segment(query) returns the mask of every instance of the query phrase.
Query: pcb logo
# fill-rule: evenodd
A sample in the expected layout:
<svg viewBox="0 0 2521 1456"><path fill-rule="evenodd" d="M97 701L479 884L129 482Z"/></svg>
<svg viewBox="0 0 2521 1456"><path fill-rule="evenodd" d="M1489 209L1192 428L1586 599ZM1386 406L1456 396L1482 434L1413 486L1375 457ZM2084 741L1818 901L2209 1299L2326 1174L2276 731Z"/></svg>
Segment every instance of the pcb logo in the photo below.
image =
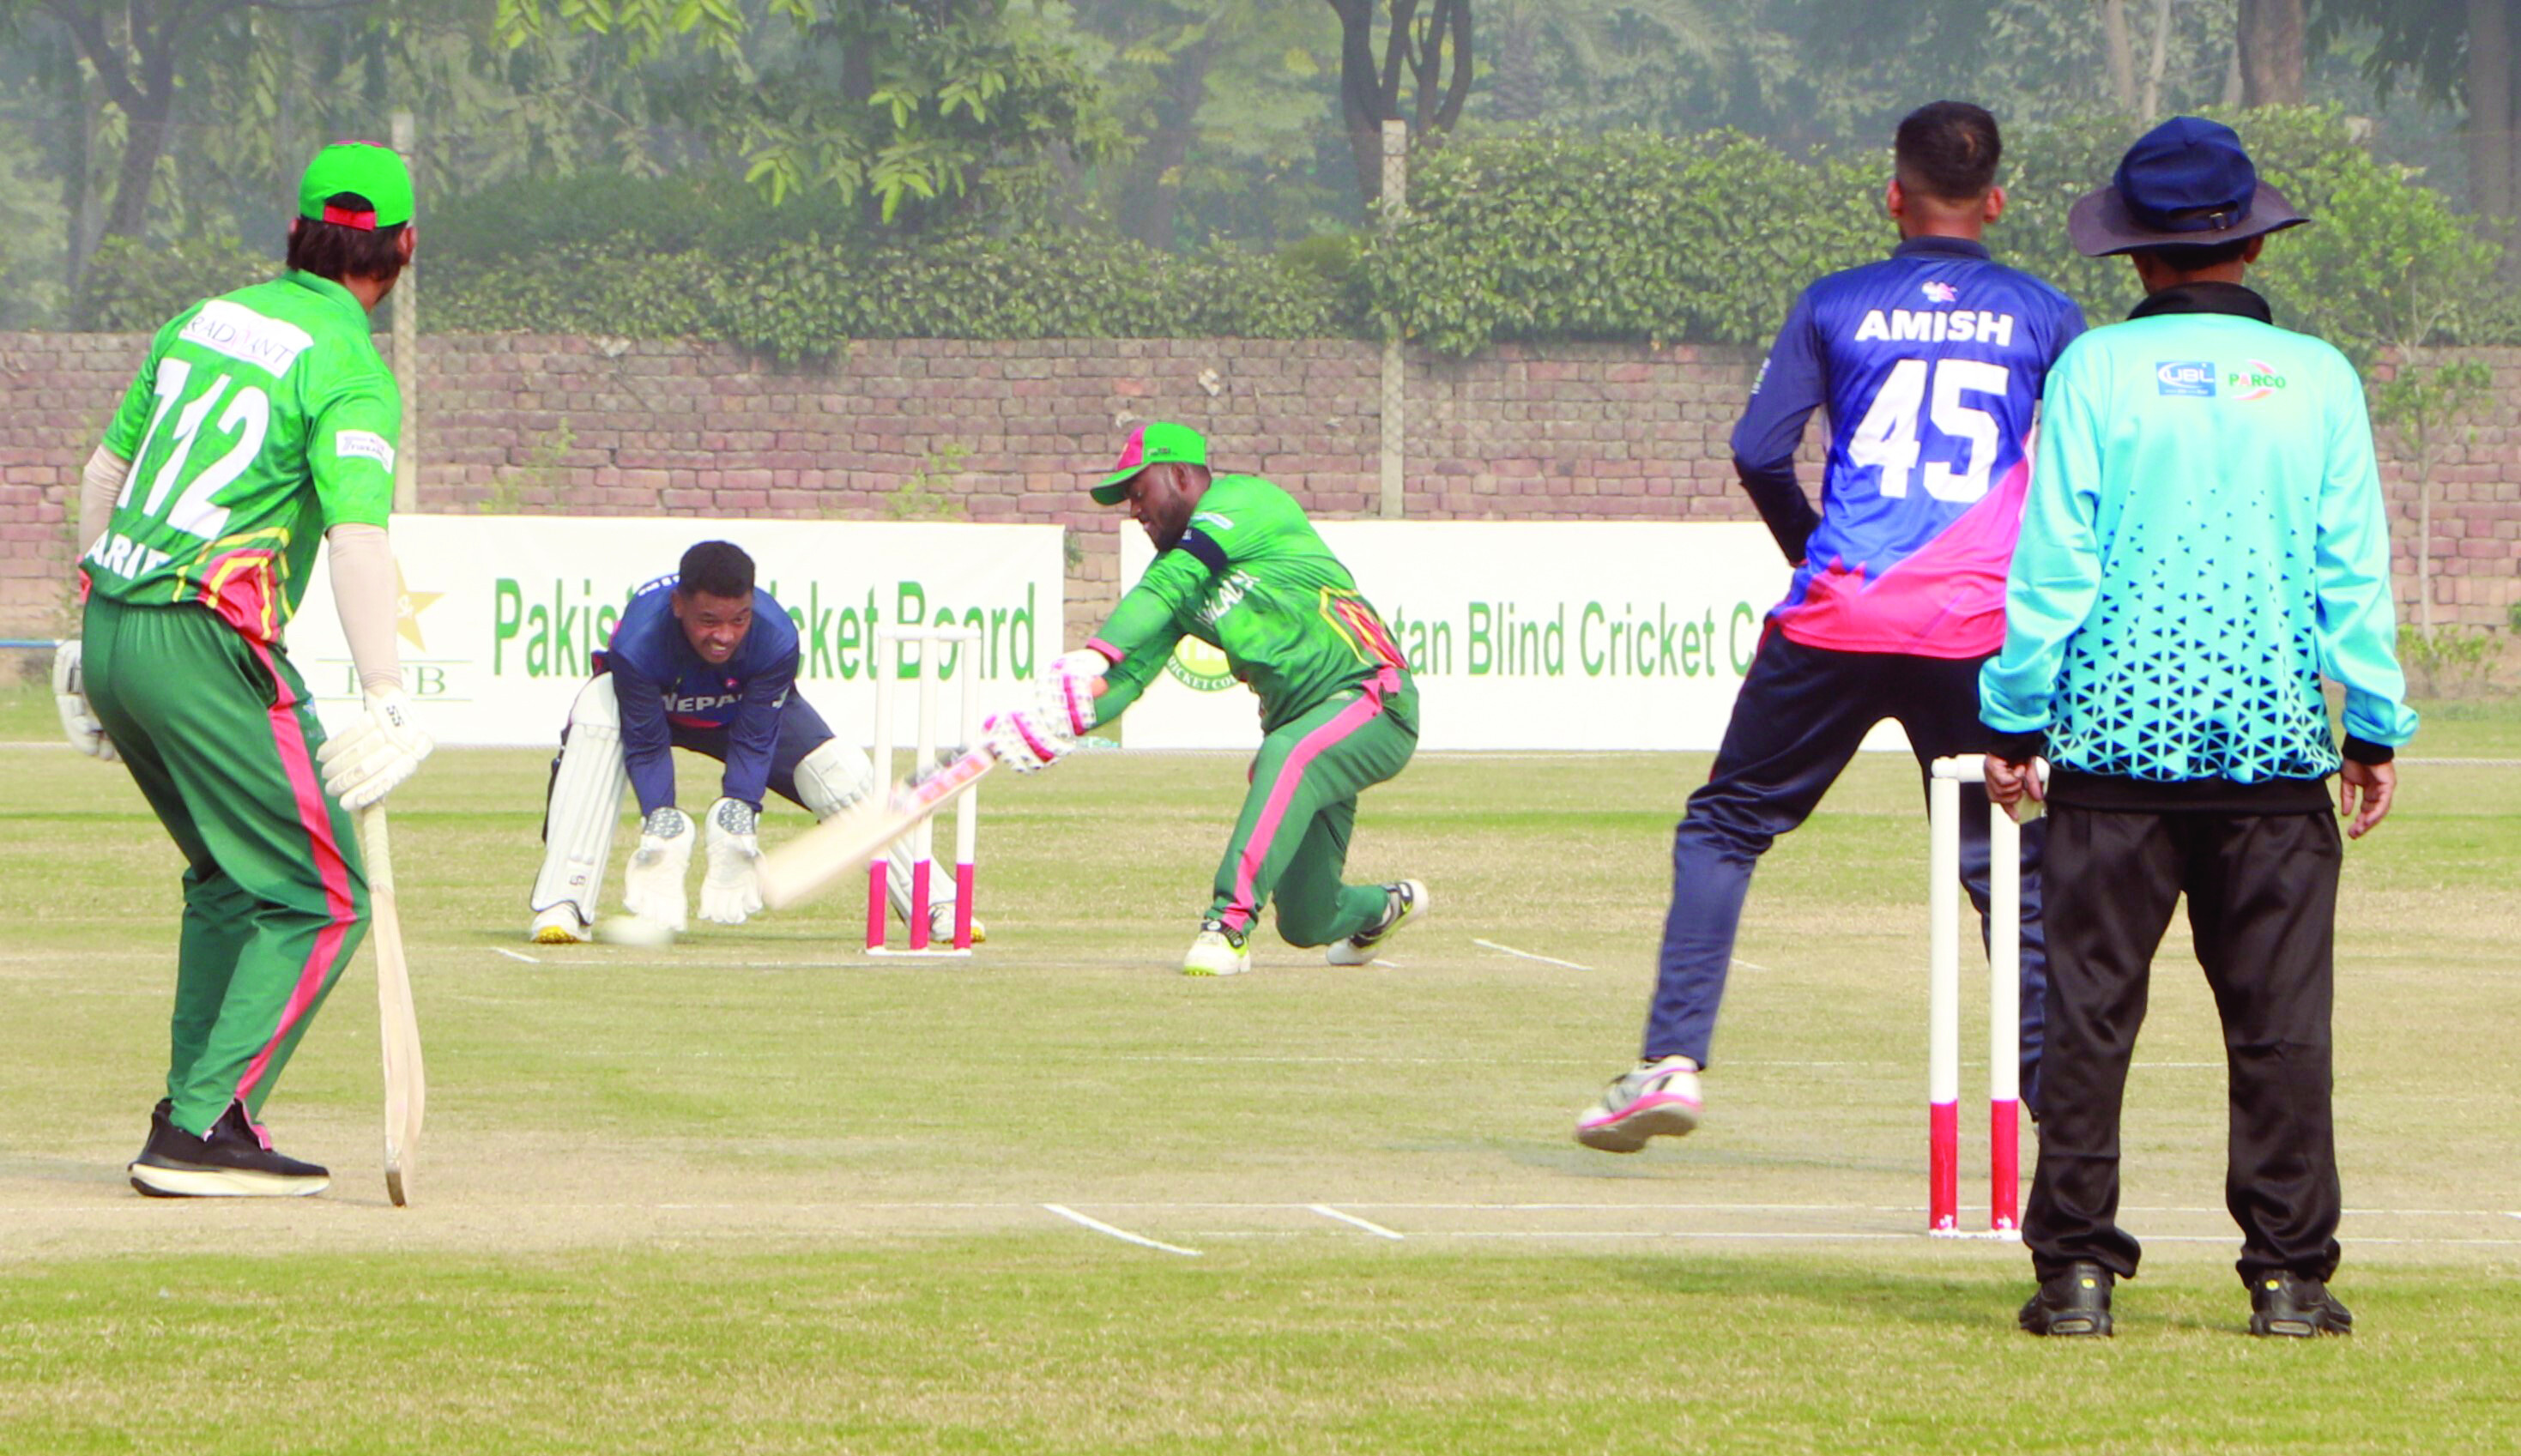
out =
<svg viewBox="0 0 2521 1456"><path fill-rule="evenodd" d="M1226 691L1237 686L1237 680L1232 674L1227 657L1222 650L1195 637L1183 636L1165 664L1167 673L1195 692L1208 693Z"/></svg>

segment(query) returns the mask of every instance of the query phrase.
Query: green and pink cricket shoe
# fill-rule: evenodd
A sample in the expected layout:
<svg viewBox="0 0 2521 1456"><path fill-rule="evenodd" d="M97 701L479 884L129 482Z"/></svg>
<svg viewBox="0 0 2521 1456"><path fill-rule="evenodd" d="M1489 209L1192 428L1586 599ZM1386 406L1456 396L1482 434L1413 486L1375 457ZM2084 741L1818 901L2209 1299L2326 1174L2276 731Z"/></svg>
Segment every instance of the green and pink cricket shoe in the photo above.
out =
<svg viewBox="0 0 2521 1456"><path fill-rule="evenodd" d="M1641 1062L1637 1068L1613 1080L1595 1106L1581 1115L1575 1135L1581 1144L1599 1151L1627 1154L1640 1151L1653 1136L1683 1136L1698 1126L1703 1111L1698 1065L1688 1057L1673 1056Z"/></svg>

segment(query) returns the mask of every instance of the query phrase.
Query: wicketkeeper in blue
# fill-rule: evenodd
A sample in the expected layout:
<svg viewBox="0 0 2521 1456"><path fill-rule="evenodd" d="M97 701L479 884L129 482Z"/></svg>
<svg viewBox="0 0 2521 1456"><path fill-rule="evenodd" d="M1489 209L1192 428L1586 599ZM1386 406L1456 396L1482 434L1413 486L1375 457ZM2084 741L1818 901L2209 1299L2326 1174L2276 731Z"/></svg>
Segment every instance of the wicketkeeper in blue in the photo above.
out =
<svg viewBox="0 0 2521 1456"><path fill-rule="evenodd" d="M624 785L635 793L642 820L640 843L625 874L622 907L678 933L687 927L686 880L696 842L703 842L702 919L735 926L763 908L755 874L757 815L772 792L823 818L842 812L874 789L874 770L865 752L838 738L795 687L801 648L795 623L769 593L756 585L752 558L729 542L711 540L685 551L677 573L652 581L635 593L573 707L548 791L544 832L546 854L532 892L530 939L547 945L590 939ZM701 752L723 763L720 792L697 827L677 804L672 749ZM895 911L910 914L908 848L896 844L888 885ZM932 931L955 923L950 879L930 905Z"/></svg>

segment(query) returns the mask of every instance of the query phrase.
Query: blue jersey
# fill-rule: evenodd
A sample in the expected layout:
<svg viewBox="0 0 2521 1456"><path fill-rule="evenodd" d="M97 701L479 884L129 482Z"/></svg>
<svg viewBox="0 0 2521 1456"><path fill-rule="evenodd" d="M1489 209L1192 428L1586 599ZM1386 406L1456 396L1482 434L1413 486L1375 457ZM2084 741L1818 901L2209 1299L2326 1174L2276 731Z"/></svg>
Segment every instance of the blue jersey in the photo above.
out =
<svg viewBox="0 0 2521 1456"><path fill-rule="evenodd" d="M2049 367L2084 326L2080 308L2050 285L1992 261L1983 245L1951 238L1914 238L1902 243L1889 259L1821 278L1799 296L1763 369L1731 445L1746 481L1791 475L1792 457L1812 409L1826 406L1831 430L1818 523L1811 529L1791 588L1771 616L1787 637L1811 647L1958 659L1991 655L2002 646L2004 585L2028 479L2027 441Z"/></svg>
<svg viewBox="0 0 2521 1456"><path fill-rule="evenodd" d="M769 775L781 709L793 691L801 652L794 622L766 590L755 589L753 621L746 637L726 663L709 664L693 650L669 602L679 576L666 575L640 587L616 626L597 667L615 674L626 768L644 814L675 802L670 751L675 729L724 729L727 736L722 795L760 807Z"/></svg>

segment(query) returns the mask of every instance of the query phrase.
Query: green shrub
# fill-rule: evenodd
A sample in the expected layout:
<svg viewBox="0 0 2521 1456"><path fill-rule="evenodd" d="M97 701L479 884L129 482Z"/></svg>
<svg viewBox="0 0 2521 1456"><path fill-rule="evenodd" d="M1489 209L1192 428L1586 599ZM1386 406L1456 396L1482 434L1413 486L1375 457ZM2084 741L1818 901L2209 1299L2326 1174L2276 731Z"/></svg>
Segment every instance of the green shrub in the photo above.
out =
<svg viewBox="0 0 2521 1456"><path fill-rule="evenodd" d="M2494 672L2500 660L2501 644L2490 628L2442 626L2428 632L2412 626L2400 628L2398 651L2415 696L2458 699L2479 696L2489 690Z"/></svg>
<svg viewBox="0 0 2521 1456"><path fill-rule="evenodd" d="M1798 158L1735 133L1690 137L1536 135L1452 142L1414 163L1409 219L1390 237L1369 244L1363 263L1375 306L1392 311L1408 337L1440 351L1466 355L1496 341L1581 339L1765 343L1799 290L1816 276L1880 257L1896 239L1882 205L1888 151ZM2405 283L2414 250L2418 264L2474 247L2475 229L2441 194L2398 173L2350 141L2341 115L2318 109L2265 109L2231 115L2266 178L2319 223L2271 244L2251 282L2268 295L2280 322L2317 331L2360 358L2406 338ZM2117 117L2020 129L2009 141L2002 176L2009 206L1987 235L1995 257L2052 282L2081 303L2093 324L2121 319L2142 295L2124 258L2082 258L2069 244L2065 220L2074 201L2109 178L2138 124ZM2431 338L2477 342L2521 338L2521 321L2507 296L2482 292L2429 324ZM2476 258L2443 269L2442 289L2460 294Z"/></svg>
<svg viewBox="0 0 2521 1456"><path fill-rule="evenodd" d="M592 243L570 244L536 267L478 266L467 259L434 268L426 318L431 329L461 332L510 330L636 337L694 337L723 340L787 362L830 356L853 338L1249 337L1303 338L1353 332L1335 290L1321 279L1279 268L1267 258L1221 248L1190 256L1169 255L1126 241L1038 233L1010 238L967 234L875 247L841 245L811 235L754 251L694 250L625 255Z"/></svg>
<svg viewBox="0 0 2521 1456"><path fill-rule="evenodd" d="M92 256L83 289L83 314L88 328L103 332L153 332L198 300L272 278L281 268L276 257L223 239L186 239L171 243L144 243L122 238L103 239Z"/></svg>

